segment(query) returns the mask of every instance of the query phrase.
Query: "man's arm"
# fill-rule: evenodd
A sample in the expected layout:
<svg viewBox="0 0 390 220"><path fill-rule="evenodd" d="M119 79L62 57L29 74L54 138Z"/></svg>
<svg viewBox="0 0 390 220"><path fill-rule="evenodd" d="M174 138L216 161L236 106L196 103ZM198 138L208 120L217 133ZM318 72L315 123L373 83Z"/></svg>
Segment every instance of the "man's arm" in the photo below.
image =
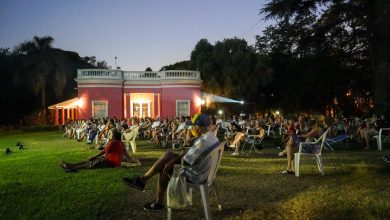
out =
<svg viewBox="0 0 390 220"><path fill-rule="evenodd" d="M91 160L101 156L105 154L105 153L106 152L102 151L97 154L88 158L88 160Z"/></svg>

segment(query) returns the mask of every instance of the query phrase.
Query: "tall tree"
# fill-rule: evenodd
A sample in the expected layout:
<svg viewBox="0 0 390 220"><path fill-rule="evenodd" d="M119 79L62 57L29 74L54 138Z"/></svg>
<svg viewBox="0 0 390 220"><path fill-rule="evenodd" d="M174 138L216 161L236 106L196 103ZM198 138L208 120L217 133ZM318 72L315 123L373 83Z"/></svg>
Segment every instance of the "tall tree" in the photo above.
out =
<svg viewBox="0 0 390 220"><path fill-rule="evenodd" d="M390 72L390 40L390 4L385 0L313 0L309 1L303 0L270 0L260 12L264 14L266 19L277 19L279 25L285 24L296 25L306 19L311 18L313 21L304 32L300 31L290 35L288 35L299 40L300 45L313 45L324 46L325 42L332 42L336 45L327 48L339 50L351 58L348 62L354 59L353 65L360 65L358 60L363 60L360 64L364 64L365 58L369 60L371 64L370 70L373 76L375 100L376 106L379 111L383 111L390 102L389 80ZM352 63L344 63L345 67ZM292 49L297 52L298 47Z"/></svg>
<svg viewBox="0 0 390 220"><path fill-rule="evenodd" d="M33 40L24 42L18 46L15 50L16 54L17 53L23 54L31 58L27 60L26 59L29 71L28 80L29 84L33 89L34 93L40 93L41 99L41 107L44 115L46 115L46 95L47 79L50 73L52 64L49 58L50 58L48 54L53 45L54 39L50 36L46 36L42 37L34 36Z"/></svg>

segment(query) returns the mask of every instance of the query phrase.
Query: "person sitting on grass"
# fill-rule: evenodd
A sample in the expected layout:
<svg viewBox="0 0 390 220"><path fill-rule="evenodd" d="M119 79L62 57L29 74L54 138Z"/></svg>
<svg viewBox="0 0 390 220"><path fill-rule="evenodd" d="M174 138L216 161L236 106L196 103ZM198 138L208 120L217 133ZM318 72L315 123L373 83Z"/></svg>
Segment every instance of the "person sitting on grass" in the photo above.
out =
<svg viewBox="0 0 390 220"><path fill-rule="evenodd" d="M201 157L203 152L209 152L213 146L215 146L220 141L209 131L210 121L209 115L204 114L200 114L193 121L193 128L200 134L199 138L195 140L194 145L185 153L179 155L171 151L168 151L159 158L145 174L133 178L123 177L124 182L129 186L144 192L145 186L149 179L156 175L159 175L157 185L157 193L155 201L143 205L145 210L156 211L164 209L163 201L164 195L168 185L168 183L173 172L173 168L175 164L180 164L182 157L186 164L193 165L197 158ZM185 172L185 177L190 181L194 183L199 183L207 179L211 164L211 159L209 158L201 162L203 163L196 166L199 169L191 168L187 169L191 172Z"/></svg>
<svg viewBox="0 0 390 220"><path fill-rule="evenodd" d="M112 140L108 142L102 151L96 155L90 157L86 160L74 163L71 163L60 160L60 165L63 169L68 170L76 171L82 169L105 168L109 168L120 167L123 157L126 161L139 164L139 161L129 156L126 150L124 145L121 140L121 133L115 130L112 133Z"/></svg>

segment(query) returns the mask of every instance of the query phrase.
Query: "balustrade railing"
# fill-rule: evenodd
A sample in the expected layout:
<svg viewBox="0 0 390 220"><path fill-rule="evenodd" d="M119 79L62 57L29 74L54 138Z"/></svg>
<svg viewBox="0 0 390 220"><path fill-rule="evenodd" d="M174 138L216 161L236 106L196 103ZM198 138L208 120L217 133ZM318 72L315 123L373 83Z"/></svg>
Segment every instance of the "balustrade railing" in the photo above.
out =
<svg viewBox="0 0 390 220"><path fill-rule="evenodd" d="M78 79L118 79L122 79L122 74L120 70L116 70L98 69L80 69L82 70L78 70Z"/></svg>
<svg viewBox="0 0 390 220"><path fill-rule="evenodd" d="M152 71L123 71L119 70L97 69L79 69L78 72L78 79L111 79L134 80L152 80L175 79L200 80L200 72L196 71L177 70L159 71L160 72Z"/></svg>
<svg viewBox="0 0 390 220"><path fill-rule="evenodd" d="M124 71L124 73L123 75L125 80L138 79L142 79L159 80L160 78L159 72L143 71Z"/></svg>

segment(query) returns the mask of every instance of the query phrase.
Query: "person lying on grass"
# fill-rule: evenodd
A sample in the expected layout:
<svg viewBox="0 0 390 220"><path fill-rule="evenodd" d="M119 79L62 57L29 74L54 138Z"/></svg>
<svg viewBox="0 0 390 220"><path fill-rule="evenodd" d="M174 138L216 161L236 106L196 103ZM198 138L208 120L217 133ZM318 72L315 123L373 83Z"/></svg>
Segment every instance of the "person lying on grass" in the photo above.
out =
<svg viewBox="0 0 390 220"><path fill-rule="evenodd" d="M209 116L205 114L199 114L196 118L196 115L193 120L193 128L200 134L199 138L195 140L194 145L185 153L181 155L168 151L160 157L144 175L131 178L126 177L122 180L129 186L144 192L145 185L150 178L157 174L159 175L157 185L156 200L144 205L144 210L155 211L164 209L163 200L170 178L173 172L173 168L175 164L180 164L182 157L186 164L193 165L197 158L201 158L203 152L209 152L219 141L209 130L210 124L211 122ZM193 168L188 168L189 172L185 172L184 175L188 181L195 183L200 183L206 179L211 166L211 159L209 158L196 165L197 169Z"/></svg>
<svg viewBox="0 0 390 220"><path fill-rule="evenodd" d="M133 158L128 154L122 141L121 140L121 133L113 129L112 134L112 140L109 141L101 152L94 156L90 157L86 160L74 163L65 162L62 160L60 160L60 165L63 169L70 170L88 169L97 168L110 168L117 167L121 166L121 163L123 159L128 162L140 165L140 163L137 159Z"/></svg>

